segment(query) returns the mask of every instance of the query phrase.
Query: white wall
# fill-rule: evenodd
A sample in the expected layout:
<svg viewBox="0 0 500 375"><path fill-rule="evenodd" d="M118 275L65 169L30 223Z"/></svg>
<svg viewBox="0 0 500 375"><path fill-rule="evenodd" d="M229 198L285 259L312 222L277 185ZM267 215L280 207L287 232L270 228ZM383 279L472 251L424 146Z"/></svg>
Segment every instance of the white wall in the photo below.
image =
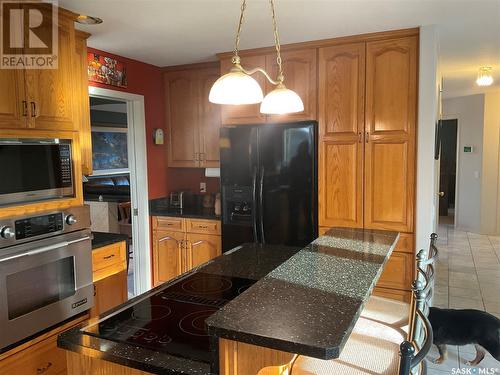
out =
<svg viewBox="0 0 500 375"><path fill-rule="evenodd" d="M457 147L458 151L457 170L457 189L455 219L455 225L457 229L477 232L481 232L481 185L483 141L484 107L484 94L475 95L446 99L443 102L443 118L448 119L458 118L458 140ZM464 146L473 146L475 152L471 153L463 153Z"/></svg>
<svg viewBox="0 0 500 375"><path fill-rule="evenodd" d="M483 151L482 166L481 195L481 233L488 234L495 234L500 233L498 218L500 209L499 202L499 148L500 126L500 92L489 92L485 94L484 107Z"/></svg>
<svg viewBox="0 0 500 375"><path fill-rule="evenodd" d="M417 150L417 175L416 198L416 250L429 248L429 235L436 230L436 189L435 184L436 178L436 164L434 160L435 128L439 110L439 84L440 80L439 67L439 50L437 30L435 25L420 27L420 50L419 73L419 94Z"/></svg>

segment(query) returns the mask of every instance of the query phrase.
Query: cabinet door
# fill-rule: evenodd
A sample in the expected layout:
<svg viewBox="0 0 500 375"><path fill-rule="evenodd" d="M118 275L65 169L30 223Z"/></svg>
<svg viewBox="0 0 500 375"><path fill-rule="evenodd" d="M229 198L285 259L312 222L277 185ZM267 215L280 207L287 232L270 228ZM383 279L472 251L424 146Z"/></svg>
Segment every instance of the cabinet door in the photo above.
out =
<svg viewBox="0 0 500 375"><path fill-rule="evenodd" d="M75 125L78 127L79 138L82 162L82 173L85 175L91 175L93 170L92 161L92 145L91 136L90 113L89 97L88 90L87 55L86 37L89 35L82 32L77 32L75 43L75 72L74 77L76 86L75 93L75 110L78 114Z"/></svg>
<svg viewBox="0 0 500 375"><path fill-rule="evenodd" d="M27 127L27 114L28 110L25 95L24 70L12 70L0 69L0 87L2 88L0 91L0 128L6 128L15 129Z"/></svg>
<svg viewBox="0 0 500 375"><path fill-rule="evenodd" d="M184 272L183 249L182 242L185 236L184 232L162 231L154 231L153 238L153 267L154 271L153 276L154 287L169 280L179 275Z"/></svg>
<svg viewBox="0 0 500 375"><path fill-rule="evenodd" d="M408 232L413 232L415 188L415 148L417 85L417 37L405 38L367 43L366 90L365 205L365 227L372 229L384 229Z"/></svg>
<svg viewBox="0 0 500 375"><path fill-rule="evenodd" d="M27 93L29 104L29 126L40 129L61 130L74 130L76 117L74 102L74 91L76 88L74 76L74 62L73 64L75 46L73 26L66 19L60 19L59 23L58 56L58 69L30 69L26 70L26 81Z"/></svg>
<svg viewBox="0 0 500 375"><path fill-rule="evenodd" d="M283 70L285 78L284 84L287 88L295 91L302 99L304 106L304 111L297 113L282 115L268 115L268 121L277 122L311 120L316 120L317 116L317 49L307 49L305 50L289 51L281 53ZM270 74L273 79L277 79L278 67L276 61L276 53L266 55L266 71ZM276 87L268 82L267 83L266 94Z"/></svg>
<svg viewBox="0 0 500 375"><path fill-rule="evenodd" d="M199 105L199 111L200 115L198 124L200 149L200 166L204 168L219 167L219 132L221 124L221 110L220 105L211 103L208 99L210 90L214 82L220 77L219 68L202 69L199 73L199 84L200 88Z"/></svg>
<svg viewBox="0 0 500 375"><path fill-rule="evenodd" d="M340 226L349 227L363 227L363 156L364 106L365 70L365 43L358 43L324 48L319 49L319 138L318 193L319 225L326 227Z"/></svg>
<svg viewBox="0 0 500 375"><path fill-rule="evenodd" d="M128 297L127 284L127 271L123 269L123 271L113 274L94 283L94 306L91 310L91 317L98 316L115 307L127 301Z"/></svg>
<svg viewBox="0 0 500 375"><path fill-rule="evenodd" d="M246 105L222 105L222 124L249 124L264 123L266 120L266 116L260 113L260 103L256 104ZM241 63L244 68L250 70L258 67L265 68L266 63L266 59L264 55L260 55L256 56L241 56ZM221 75L228 73L231 67L232 67L231 58L228 58L221 60L220 71ZM260 73L255 73L252 77L258 82L264 92L266 85L266 78Z"/></svg>
<svg viewBox="0 0 500 375"><path fill-rule="evenodd" d="M169 142L168 153L169 151L168 164L169 167L199 167L199 140L197 126L198 128L198 99L199 93L197 81L197 75L195 70L167 72L164 77L165 88L166 114L169 135L168 138Z"/></svg>
<svg viewBox="0 0 500 375"><path fill-rule="evenodd" d="M188 268L186 271L193 268L205 263L221 254L221 237L217 235L211 235L193 234L187 233L188 248L187 257Z"/></svg>

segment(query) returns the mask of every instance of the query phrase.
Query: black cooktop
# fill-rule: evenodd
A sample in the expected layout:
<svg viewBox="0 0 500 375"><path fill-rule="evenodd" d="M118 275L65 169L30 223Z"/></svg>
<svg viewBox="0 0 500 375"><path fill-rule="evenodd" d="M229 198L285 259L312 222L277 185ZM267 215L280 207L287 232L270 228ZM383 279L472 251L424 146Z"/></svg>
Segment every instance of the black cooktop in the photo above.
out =
<svg viewBox="0 0 500 375"><path fill-rule="evenodd" d="M191 359L210 363L209 338L205 320L224 305L242 293L257 281L253 280L212 274L200 272L192 275L142 300L123 311L104 320L99 323L84 329L84 333L113 341L124 342L162 352Z"/></svg>

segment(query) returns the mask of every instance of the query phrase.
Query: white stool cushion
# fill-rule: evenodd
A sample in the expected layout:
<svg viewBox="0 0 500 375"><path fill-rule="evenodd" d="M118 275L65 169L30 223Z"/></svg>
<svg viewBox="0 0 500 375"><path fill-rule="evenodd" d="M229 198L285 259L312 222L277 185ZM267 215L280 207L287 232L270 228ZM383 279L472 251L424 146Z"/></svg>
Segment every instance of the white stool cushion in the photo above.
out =
<svg viewBox="0 0 500 375"><path fill-rule="evenodd" d="M361 316L369 319L384 323L391 326L398 327L403 327L408 325L410 312L410 306L407 302L396 301L391 299L375 296L371 296L367 302L361 314Z"/></svg>
<svg viewBox="0 0 500 375"><path fill-rule="evenodd" d="M382 374L392 375L397 374L399 363L399 346L405 339L405 334L384 324L361 318L360 318L341 353L340 358L333 360L322 360L304 356L299 356L292 367L292 375L367 375Z"/></svg>

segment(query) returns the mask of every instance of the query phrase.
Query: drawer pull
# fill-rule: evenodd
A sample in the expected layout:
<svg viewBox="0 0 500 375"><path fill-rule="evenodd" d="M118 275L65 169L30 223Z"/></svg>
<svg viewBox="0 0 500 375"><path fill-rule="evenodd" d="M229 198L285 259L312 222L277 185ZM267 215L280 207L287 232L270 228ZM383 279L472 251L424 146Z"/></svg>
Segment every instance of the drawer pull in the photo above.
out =
<svg viewBox="0 0 500 375"><path fill-rule="evenodd" d="M52 363L51 362L47 362L47 364L45 366L37 368L37 374L42 374L49 370L50 367L52 367Z"/></svg>
<svg viewBox="0 0 500 375"><path fill-rule="evenodd" d="M206 225L198 225L198 228L203 229L208 229L208 226Z"/></svg>
<svg viewBox="0 0 500 375"><path fill-rule="evenodd" d="M114 254L109 255L102 258L105 260L107 260L112 258L116 255Z"/></svg>
<svg viewBox="0 0 500 375"><path fill-rule="evenodd" d="M172 226L175 224L171 223L167 223L167 226Z"/></svg>

